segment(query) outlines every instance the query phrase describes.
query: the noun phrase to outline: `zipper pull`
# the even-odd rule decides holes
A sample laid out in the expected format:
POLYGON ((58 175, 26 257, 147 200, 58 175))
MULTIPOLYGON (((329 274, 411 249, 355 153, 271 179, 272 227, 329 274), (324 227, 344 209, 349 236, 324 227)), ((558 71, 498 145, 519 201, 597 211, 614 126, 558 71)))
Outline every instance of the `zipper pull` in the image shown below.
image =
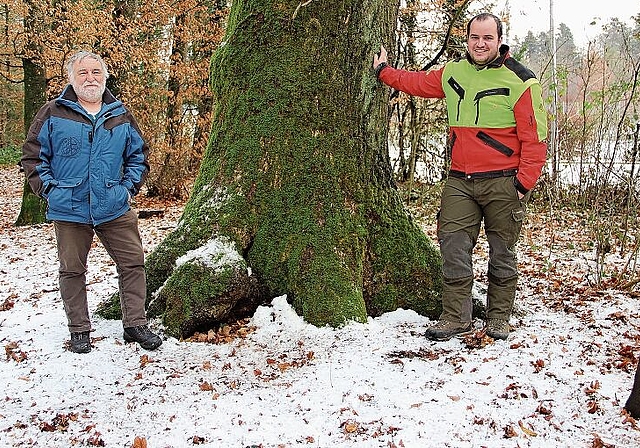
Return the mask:
POLYGON ((88 137, 89 139, 89 143, 92 143, 93 141, 93 131, 89 131, 88 137))

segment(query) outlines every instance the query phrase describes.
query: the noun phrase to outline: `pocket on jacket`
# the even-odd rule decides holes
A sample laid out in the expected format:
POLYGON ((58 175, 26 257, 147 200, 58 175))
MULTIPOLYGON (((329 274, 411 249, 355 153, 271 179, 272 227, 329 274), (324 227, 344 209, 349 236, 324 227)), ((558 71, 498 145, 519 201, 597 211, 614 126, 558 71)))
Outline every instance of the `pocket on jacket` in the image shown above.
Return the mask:
POLYGON ((107 204, 105 204, 105 209, 110 213, 116 212, 122 209, 129 201, 129 191, 125 186, 121 184, 119 179, 117 180, 107 180, 106 183, 107 190, 106 193, 107 204))
POLYGON ((83 178, 70 178, 70 179, 57 180, 57 185, 48 192, 47 199, 49 209, 57 211, 57 212, 70 213, 77 209, 76 205, 74 202, 74 197, 73 193, 76 188, 82 184, 83 178))
POLYGON ((488 146, 493 149, 499 152, 508 157, 510 157, 514 154, 514 150, 509 147, 486 133, 482 131, 479 131, 476 136, 480 140, 488 146))

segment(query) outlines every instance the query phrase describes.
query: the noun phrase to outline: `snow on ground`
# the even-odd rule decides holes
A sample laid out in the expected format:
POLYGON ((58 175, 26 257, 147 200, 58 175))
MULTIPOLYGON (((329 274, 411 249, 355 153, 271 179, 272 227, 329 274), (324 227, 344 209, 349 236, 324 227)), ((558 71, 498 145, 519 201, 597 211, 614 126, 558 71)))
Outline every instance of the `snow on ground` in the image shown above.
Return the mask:
MULTIPOLYGON (((530 216, 520 244, 522 278, 513 332, 507 342, 476 339, 431 342, 422 337, 430 321, 412 311, 398 310, 361 324, 353 323, 339 329, 319 328, 306 324, 288 305, 285 297, 276 297, 219 344, 180 341, 169 337, 158 350, 150 353, 123 341, 121 322, 93 318, 93 352, 81 356, 65 349, 68 333, 64 312, 58 296, 55 240, 51 224, 20 228, 11 227, 20 207, 22 179, 14 168, 1 169, 4 195, 0 199, 0 342, 6 349, 0 372, 0 447, 61 447, 92 446, 150 448, 203 446, 236 447, 640 447, 640 430, 622 409, 631 387, 640 345, 639 294, 591 288, 594 260, 580 228, 558 228, 549 216, 530 216)), ((91 309, 117 290, 115 267, 98 243, 89 257, 88 289, 91 309)), ((141 232, 149 252, 178 221, 180 206, 168 206, 164 216, 141 220, 141 232)), ((487 248, 481 244, 476 252, 479 293, 482 289, 487 248)), ((160 322, 152 322, 154 329, 162 330, 160 322)), ((611 263, 624 263, 611 255, 611 263)))

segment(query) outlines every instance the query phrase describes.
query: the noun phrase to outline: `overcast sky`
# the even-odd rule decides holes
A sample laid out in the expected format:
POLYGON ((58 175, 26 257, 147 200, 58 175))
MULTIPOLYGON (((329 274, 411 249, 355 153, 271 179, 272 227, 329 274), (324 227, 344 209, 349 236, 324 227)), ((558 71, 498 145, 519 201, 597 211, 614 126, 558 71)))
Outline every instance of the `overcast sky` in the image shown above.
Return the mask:
MULTIPOLYGON (((640 2, 636 0, 608 0, 597 2, 584 1, 580 2, 575 2, 571 0, 553 0, 555 23, 556 27, 561 23, 565 23, 572 31, 576 45, 583 46, 591 39, 601 32, 602 25, 608 23, 610 18, 616 17, 622 21, 631 25, 631 17, 640 13, 640 2)), ((508 3, 511 11, 511 27, 509 39, 526 36, 528 30, 536 33, 549 30, 549 16, 550 0, 498 0, 499 4, 504 5, 508 3)), ((501 12, 500 8, 494 12, 501 12)))

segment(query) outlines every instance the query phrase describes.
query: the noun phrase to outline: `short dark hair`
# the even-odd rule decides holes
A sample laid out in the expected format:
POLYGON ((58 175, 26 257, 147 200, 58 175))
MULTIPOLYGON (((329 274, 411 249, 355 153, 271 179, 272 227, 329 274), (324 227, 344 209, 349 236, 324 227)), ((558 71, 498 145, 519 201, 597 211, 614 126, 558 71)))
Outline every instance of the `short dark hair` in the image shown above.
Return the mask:
POLYGON ((495 15, 490 13, 480 13, 475 16, 468 22, 467 27, 467 38, 470 34, 470 28, 473 21, 476 20, 483 21, 488 19, 492 19, 496 22, 497 30, 498 40, 502 37, 503 32, 503 28, 501 20, 495 15))

